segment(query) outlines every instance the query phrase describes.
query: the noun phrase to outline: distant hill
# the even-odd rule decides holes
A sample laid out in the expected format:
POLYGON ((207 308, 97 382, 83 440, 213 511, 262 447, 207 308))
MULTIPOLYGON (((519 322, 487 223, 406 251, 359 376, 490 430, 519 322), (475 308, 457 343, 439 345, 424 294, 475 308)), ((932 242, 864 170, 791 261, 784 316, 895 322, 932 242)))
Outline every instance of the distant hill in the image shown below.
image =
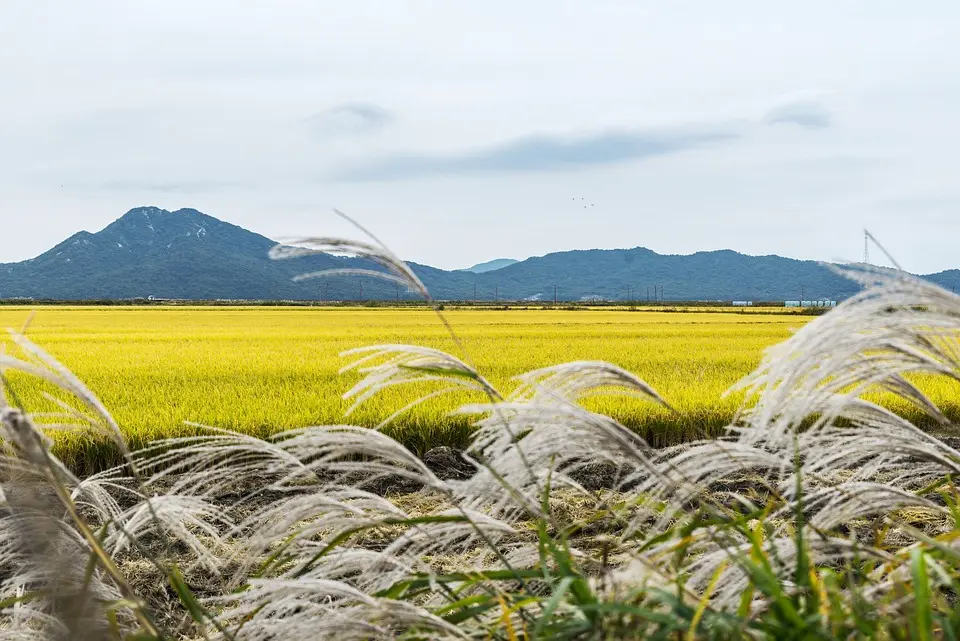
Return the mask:
MULTIPOLYGON (((142 207, 131 210, 98 233, 79 232, 38 257, 18 263, 0 264, 0 298, 23 297, 69 299, 110 299, 154 296, 166 298, 208 299, 285 299, 318 298, 325 284, 329 298, 356 296, 357 283, 309 281, 305 283, 293 283, 292 277, 305 271, 346 266, 364 266, 361 261, 324 255, 318 255, 294 260, 271 261, 266 254, 276 243, 270 239, 190 209, 172 212, 153 207, 142 207)), ((370 294, 384 296, 394 290, 391 285, 369 283, 370 294)))
POLYGON ((497 270, 518 263, 516 259, 501 258, 477 264, 465 270, 463 270, 475 273, 484 273, 497 270))
MULTIPOLYGON (((36 258, 16 263, 0 264, 0 298, 28 297, 79 300, 154 297, 192 299, 272 299, 327 300, 412 299, 415 295, 375 278, 339 277, 292 282, 294 275, 326 269, 350 267, 372 268, 366 261, 323 254, 272 262, 267 255, 275 241, 188 208, 172 212, 151 206, 132 209, 98 233, 79 232, 36 258)), ((666 300, 794 300, 800 297, 842 299, 856 292, 857 286, 816 262, 769 256, 748 256, 727 250, 684 255, 662 255, 640 247, 631 249, 566 251, 528 259, 478 274, 465 270, 447 271, 415 263, 409 263, 437 299, 523 300, 553 300, 555 287, 559 300, 624 299, 646 300, 648 288, 661 287, 666 300)), ((946 287, 960 287, 960 271, 952 270, 926 277, 946 287)))

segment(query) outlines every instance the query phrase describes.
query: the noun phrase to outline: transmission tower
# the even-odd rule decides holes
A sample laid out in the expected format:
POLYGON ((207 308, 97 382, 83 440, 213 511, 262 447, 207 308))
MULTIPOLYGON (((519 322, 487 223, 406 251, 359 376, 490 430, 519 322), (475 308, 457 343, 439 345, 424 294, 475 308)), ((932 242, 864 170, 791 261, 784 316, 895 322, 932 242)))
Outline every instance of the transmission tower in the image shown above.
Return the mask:
POLYGON ((863 264, 870 264, 869 249, 869 245, 870 235, 868 230, 864 230, 864 241, 863 264))

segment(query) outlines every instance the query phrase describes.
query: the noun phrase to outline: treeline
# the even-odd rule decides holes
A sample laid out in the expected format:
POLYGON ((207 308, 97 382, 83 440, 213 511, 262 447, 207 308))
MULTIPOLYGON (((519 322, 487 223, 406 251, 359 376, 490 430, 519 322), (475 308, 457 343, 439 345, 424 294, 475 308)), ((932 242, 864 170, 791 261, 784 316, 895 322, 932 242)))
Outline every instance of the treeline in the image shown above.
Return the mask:
POLYGON ((272 307, 407 308, 430 308, 435 305, 442 309, 527 310, 560 310, 571 311, 608 308, 626 311, 653 311, 687 313, 707 308, 742 314, 773 314, 822 315, 828 308, 786 308, 783 301, 756 302, 750 307, 735 306, 729 301, 596 301, 582 302, 560 301, 468 301, 448 300, 428 302, 421 300, 368 300, 364 301, 274 300, 211 300, 134 298, 130 299, 31 299, 14 298, 0 300, 0 306, 48 306, 131 307, 136 306, 173 307, 272 307))

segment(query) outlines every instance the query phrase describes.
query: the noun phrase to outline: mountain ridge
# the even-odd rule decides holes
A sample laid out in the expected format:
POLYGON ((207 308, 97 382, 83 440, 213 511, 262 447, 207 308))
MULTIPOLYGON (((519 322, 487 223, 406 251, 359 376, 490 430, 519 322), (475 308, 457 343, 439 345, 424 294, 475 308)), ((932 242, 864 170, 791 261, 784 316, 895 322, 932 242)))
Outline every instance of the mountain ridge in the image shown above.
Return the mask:
MULTIPOLYGON (((37 257, 14 263, 0 263, 0 298, 22 298, 76 300, 137 298, 327 300, 412 299, 416 296, 380 279, 339 276, 293 282, 295 275, 334 268, 377 268, 364 259, 318 254, 283 261, 271 261, 267 254, 276 241, 190 208, 169 211, 154 207, 136 207, 97 232, 79 231, 37 257)), ((728 249, 703 251, 690 254, 660 254, 640 246, 627 249, 592 249, 555 252, 516 262, 491 271, 444 270, 414 262, 408 262, 437 300, 553 300, 555 290, 559 300, 645 300, 661 289, 666 300, 797 300, 803 294, 805 299, 843 299, 859 291, 859 286, 820 263, 771 255, 752 256, 728 249)), ((924 277, 946 287, 960 287, 960 270, 953 269, 924 277)))
POLYGON ((462 270, 474 273, 483 273, 497 270, 520 262, 519 260, 508 258, 499 258, 476 264, 464 270, 462 270))

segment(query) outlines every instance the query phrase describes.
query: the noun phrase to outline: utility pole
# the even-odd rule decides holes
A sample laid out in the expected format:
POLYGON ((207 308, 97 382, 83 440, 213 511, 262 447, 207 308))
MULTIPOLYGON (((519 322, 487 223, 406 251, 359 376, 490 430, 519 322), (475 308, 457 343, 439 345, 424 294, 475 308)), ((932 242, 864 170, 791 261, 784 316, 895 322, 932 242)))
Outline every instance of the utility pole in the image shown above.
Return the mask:
POLYGON ((398 283, 396 286, 396 299, 398 303, 400 299, 400 287, 398 283))
POLYGON ((557 304, 557 287, 558 286, 554 285, 554 295, 553 299, 554 305, 555 307, 557 304))
POLYGON ((495 286, 495 300, 498 304, 499 301, 499 285, 495 286))
POLYGON ((650 302, 650 288, 648 285, 646 288, 646 300, 649 305, 650 302))
POLYGON ((801 309, 803 307, 804 293, 804 289, 802 285, 801 286, 801 290, 800 305, 801 309))
POLYGON ((477 286, 476 281, 473 285, 473 301, 476 302, 477 300, 477 286))
POLYGON ((362 278, 359 282, 359 300, 363 300, 364 295, 363 294, 363 283, 362 278))

